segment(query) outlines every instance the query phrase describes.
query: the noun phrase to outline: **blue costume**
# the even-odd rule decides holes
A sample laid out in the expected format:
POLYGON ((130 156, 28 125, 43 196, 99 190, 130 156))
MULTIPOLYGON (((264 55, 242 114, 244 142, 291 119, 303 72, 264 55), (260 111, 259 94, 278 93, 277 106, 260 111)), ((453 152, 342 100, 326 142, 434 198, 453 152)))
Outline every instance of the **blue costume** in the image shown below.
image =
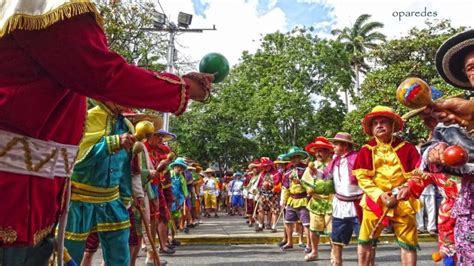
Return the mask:
POLYGON ((91 232, 97 232, 102 246, 104 260, 106 265, 129 265, 130 257, 128 244, 130 223, 127 208, 121 198, 129 199, 131 194, 131 177, 131 154, 120 147, 120 135, 129 132, 133 132, 133 125, 121 115, 115 115, 104 106, 100 104, 88 112, 86 132, 80 146, 78 157, 72 176, 71 199, 65 237, 65 245, 72 257, 77 263, 81 263, 87 237, 91 232))

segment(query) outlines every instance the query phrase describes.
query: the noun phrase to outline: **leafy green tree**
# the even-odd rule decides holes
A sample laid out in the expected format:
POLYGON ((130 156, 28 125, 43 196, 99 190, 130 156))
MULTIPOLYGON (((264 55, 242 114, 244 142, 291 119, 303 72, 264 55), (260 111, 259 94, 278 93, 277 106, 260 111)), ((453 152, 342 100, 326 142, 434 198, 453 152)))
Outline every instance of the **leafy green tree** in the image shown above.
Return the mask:
MULTIPOLYGON (((395 95, 398 85, 405 79, 409 77, 418 77, 426 81, 432 86, 442 91, 447 95, 456 95, 463 92, 446 84, 437 73, 435 68, 434 57, 438 48, 444 41, 455 33, 463 30, 463 28, 453 28, 448 21, 442 21, 435 24, 427 22, 425 29, 414 28, 410 30, 407 36, 397 39, 391 40, 374 49, 371 54, 370 58, 376 62, 378 68, 368 73, 362 85, 360 97, 354 97, 354 103, 357 108, 346 116, 344 123, 344 129, 352 133, 359 142, 365 142, 366 138, 363 133, 359 122, 375 105, 385 105, 393 108, 397 113, 402 114, 406 113, 410 110, 397 102, 395 95)), ((409 121, 403 135, 410 140, 415 141, 422 138, 426 139, 428 132, 418 117, 409 121)))
POLYGON ((147 2, 139 5, 127 3, 99 4, 98 8, 104 19, 104 26, 110 48, 124 57, 130 63, 136 64, 139 66, 158 71, 164 70, 166 66, 163 62, 166 62, 167 44, 166 33, 144 31, 143 28, 153 28, 153 18, 154 4, 147 2))
POLYGON ((192 104, 190 112, 172 121, 172 129, 181 136, 176 143, 176 149, 192 155, 197 159, 212 160, 220 165, 231 165, 226 162, 231 161, 237 164, 249 161, 254 158, 265 156, 275 158, 279 153, 283 153, 292 145, 304 146, 316 136, 320 135, 331 136, 340 130, 345 111, 344 105, 337 92, 352 87, 352 74, 349 62, 349 55, 341 43, 332 41, 322 40, 304 31, 283 34, 278 32, 264 36, 260 49, 254 55, 244 51, 240 63, 234 67, 226 80, 215 88, 214 98, 209 105, 192 104))
POLYGON ((356 20, 352 27, 346 27, 343 29, 335 29, 331 33, 338 36, 338 40, 342 42, 351 55, 351 65, 353 66, 356 79, 356 89, 359 90, 360 86, 359 72, 365 73, 370 69, 369 65, 365 61, 368 51, 377 47, 379 43, 385 41, 385 35, 375 30, 383 28, 383 24, 375 21, 368 21, 372 15, 362 14, 356 20))

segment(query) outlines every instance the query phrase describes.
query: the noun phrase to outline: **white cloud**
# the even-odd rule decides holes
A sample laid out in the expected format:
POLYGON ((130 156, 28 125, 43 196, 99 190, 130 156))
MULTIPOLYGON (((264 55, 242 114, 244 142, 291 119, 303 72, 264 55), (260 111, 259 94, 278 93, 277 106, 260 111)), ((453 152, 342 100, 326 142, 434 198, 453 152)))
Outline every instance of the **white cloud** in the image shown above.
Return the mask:
MULTIPOLYGON (((195 60, 199 60, 206 54, 210 52, 217 52, 226 56, 232 66, 237 63, 242 51, 247 50, 254 52, 259 45, 258 41, 262 35, 280 30, 286 29, 286 19, 282 10, 275 8, 259 17, 257 13, 257 1, 253 0, 249 1, 241 0, 204 0, 203 2, 209 4, 209 8, 205 11, 206 19, 197 15, 193 17, 191 28, 211 28, 215 24, 217 31, 206 31, 203 33, 187 33, 183 34, 178 37, 179 43, 186 47, 186 51, 180 51, 189 55, 195 60)), ((162 5, 166 13, 171 12, 170 17, 172 21, 176 21, 178 11, 194 14, 191 0, 161 0, 162 5)))
MULTIPOLYGON (((273 8, 262 16, 258 16, 257 9, 258 0, 202 0, 203 3, 210 5, 205 12, 206 18, 194 15, 191 28, 211 28, 215 24, 218 31, 206 31, 202 33, 185 33, 176 38, 184 47, 179 50, 197 61, 209 52, 219 52, 226 56, 232 65, 236 64, 243 51, 247 50, 253 53, 259 46, 261 36, 279 30, 285 32, 291 23, 280 8, 275 7, 277 0, 268 1, 268 6, 273 8)), ((409 29, 415 26, 423 27, 427 17, 402 17, 394 16, 394 12, 423 12, 426 6, 426 12, 436 12, 434 19, 450 19, 454 26, 467 26, 474 27, 474 17, 472 13, 474 9, 474 1, 469 0, 342 0, 297 0, 298 2, 315 3, 323 3, 333 8, 331 15, 335 21, 325 21, 313 24, 318 29, 332 24, 334 29, 352 25, 360 14, 366 13, 372 15, 372 20, 382 22, 385 26, 381 31, 390 38, 405 35, 409 29)), ((194 14, 192 0, 160 0, 165 11, 172 21, 176 21, 179 11, 194 14)), ((320 37, 331 37, 331 35, 322 33, 320 37)))
POLYGON ((372 20, 382 22, 385 26, 381 31, 390 38, 393 38, 401 35, 405 35, 409 29, 416 26, 423 27, 426 20, 440 19, 450 19, 454 26, 474 26, 474 17, 472 13, 474 10, 474 1, 470 0, 389 0, 382 1, 372 0, 360 0, 356 1, 346 0, 325 0, 326 3, 334 7, 332 14, 336 21, 335 28, 341 28, 352 25, 358 16, 365 13, 372 15, 372 20), (426 16, 415 16, 415 13, 411 13, 409 18, 406 12, 424 12, 426 7, 426 12, 432 12, 430 17, 426 16), (405 17, 398 18, 399 12, 404 12, 405 17))

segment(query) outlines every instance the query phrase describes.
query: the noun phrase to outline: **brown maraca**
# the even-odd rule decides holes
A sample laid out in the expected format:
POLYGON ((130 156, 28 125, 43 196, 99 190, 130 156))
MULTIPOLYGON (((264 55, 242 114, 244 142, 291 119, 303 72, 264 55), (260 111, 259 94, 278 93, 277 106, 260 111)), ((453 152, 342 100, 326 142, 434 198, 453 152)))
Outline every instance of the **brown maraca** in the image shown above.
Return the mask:
MULTIPOLYGON (((434 103, 432 97, 432 92, 430 87, 424 80, 415 77, 411 77, 404 80, 399 86, 396 93, 396 97, 399 102, 405 106, 413 109, 417 109, 421 112, 424 108, 432 106, 434 103)), ((462 126, 467 127, 469 123, 467 121, 455 116, 456 123, 462 126)), ((443 110, 445 113, 452 114, 449 111, 443 110)))
POLYGON ((392 209, 396 207, 398 203, 398 202, 395 196, 389 196, 386 200, 385 205, 387 208, 392 209))

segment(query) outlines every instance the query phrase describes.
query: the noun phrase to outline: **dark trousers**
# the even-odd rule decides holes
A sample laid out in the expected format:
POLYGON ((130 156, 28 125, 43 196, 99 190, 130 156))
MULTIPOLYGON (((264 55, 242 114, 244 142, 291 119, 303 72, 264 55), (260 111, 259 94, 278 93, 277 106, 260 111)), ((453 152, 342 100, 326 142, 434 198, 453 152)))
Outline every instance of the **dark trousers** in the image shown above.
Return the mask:
POLYGON ((52 236, 46 238, 39 243, 35 246, 19 247, 4 247, 0 248, 0 266, 47 266, 50 258, 52 254, 54 246, 54 240, 52 236))

